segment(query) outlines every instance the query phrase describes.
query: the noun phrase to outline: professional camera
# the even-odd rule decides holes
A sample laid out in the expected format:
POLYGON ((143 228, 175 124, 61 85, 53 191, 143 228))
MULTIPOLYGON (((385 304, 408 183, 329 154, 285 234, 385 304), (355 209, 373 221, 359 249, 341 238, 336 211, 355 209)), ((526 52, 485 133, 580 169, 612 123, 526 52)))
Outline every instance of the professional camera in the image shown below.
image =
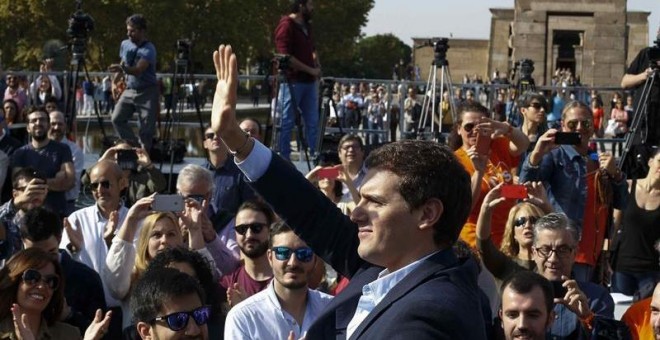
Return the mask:
POLYGON ((415 47, 415 48, 432 47, 434 48, 434 65, 438 66, 447 66, 448 64, 446 57, 447 52, 449 47, 448 42, 448 38, 434 38, 427 41, 422 44, 415 47))
POLYGON ((655 46, 650 47, 648 51, 648 55, 650 63, 652 68, 656 69, 660 68, 657 63, 660 59, 660 34, 659 34, 654 42, 655 46))
POLYGON ((289 67, 290 55, 284 54, 275 53, 273 61, 277 62, 277 66, 279 70, 287 70, 289 67))
POLYGON ((521 80, 527 80, 532 78, 532 74, 534 71, 534 63, 532 60, 528 59, 523 59, 517 62, 516 61, 516 66, 519 67, 520 77, 521 80))
POLYGON ((189 60, 191 52, 192 42, 188 39, 180 39, 176 41, 177 55, 177 59, 180 60, 185 60, 185 61, 189 60))
POLYGON ((322 97, 326 97, 331 98, 333 94, 335 81, 334 78, 331 77, 321 78, 321 89, 322 97))
POLYGON ((88 34, 94 30, 94 21, 92 17, 82 11, 82 0, 78 0, 76 3, 76 10, 70 17, 68 21, 68 27, 66 31, 71 40, 71 48, 74 59, 82 59, 84 56, 88 34))

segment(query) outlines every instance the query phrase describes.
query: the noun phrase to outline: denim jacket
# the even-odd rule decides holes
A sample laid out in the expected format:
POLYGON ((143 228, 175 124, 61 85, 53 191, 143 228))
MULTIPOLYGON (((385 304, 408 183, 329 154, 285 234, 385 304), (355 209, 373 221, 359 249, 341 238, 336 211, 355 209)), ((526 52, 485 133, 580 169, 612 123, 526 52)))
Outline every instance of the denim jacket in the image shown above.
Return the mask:
MULTIPOLYGON (((539 166, 534 167, 529 164, 529 156, 523 164, 520 176, 520 182, 533 181, 542 181, 547 191, 547 196, 555 211, 564 213, 575 222, 580 232, 582 231, 582 224, 587 196, 587 164, 580 154, 570 145, 561 145, 544 156, 539 166)), ((619 182, 611 181, 613 192, 613 208, 623 209, 626 203, 627 195, 627 183, 624 176, 619 182)))

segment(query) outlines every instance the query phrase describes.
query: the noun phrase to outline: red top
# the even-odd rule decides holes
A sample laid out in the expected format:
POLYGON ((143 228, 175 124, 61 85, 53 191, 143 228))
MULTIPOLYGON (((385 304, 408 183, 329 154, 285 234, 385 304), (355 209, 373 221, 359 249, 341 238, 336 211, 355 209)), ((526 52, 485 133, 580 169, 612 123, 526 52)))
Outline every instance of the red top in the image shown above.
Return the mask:
MULTIPOLYGON (((299 25, 293 19, 288 16, 283 16, 275 30, 275 43, 277 53, 291 55, 307 66, 314 68, 315 66, 314 54, 315 48, 312 39, 311 25, 299 25)), ((312 82, 316 79, 311 75, 305 72, 291 70, 288 74, 289 79, 293 81, 304 82, 312 82)))

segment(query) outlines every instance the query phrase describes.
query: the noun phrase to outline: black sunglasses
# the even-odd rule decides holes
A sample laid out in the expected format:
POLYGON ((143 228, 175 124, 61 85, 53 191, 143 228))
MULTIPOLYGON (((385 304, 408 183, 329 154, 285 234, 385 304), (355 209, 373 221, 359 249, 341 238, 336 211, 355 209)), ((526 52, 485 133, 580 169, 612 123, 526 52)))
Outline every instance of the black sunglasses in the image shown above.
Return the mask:
POLYGON ((575 131, 577 128, 579 123, 583 128, 587 129, 590 128, 593 124, 591 120, 572 120, 566 122, 566 126, 572 131, 575 131))
POLYGON ((528 105, 531 107, 537 110, 541 110, 539 109, 544 108, 544 105, 542 103, 536 102, 532 102, 528 105))
POLYGON ((190 316, 195 320, 196 324, 200 326, 206 324, 210 317, 210 306, 203 306, 198 308, 191 311, 183 312, 176 312, 165 316, 157 317, 152 321, 165 321, 169 329, 176 332, 181 330, 185 328, 188 324, 190 316))
POLYGON ((90 186, 91 190, 96 191, 97 189, 98 191, 99 185, 104 188, 107 189, 111 188, 110 187, 110 181, 106 180, 103 181, 90 183, 90 186))
POLYGON ((462 126, 462 127, 465 131, 469 133, 473 130, 476 125, 475 123, 468 123, 462 126))
POLYGON ((311 248, 307 247, 299 248, 294 250, 288 247, 278 246, 280 247, 274 247, 271 249, 274 253, 277 260, 284 261, 288 261, 294 252, 298 261, 303 262, 308 262, 312 260, 313 256, 313 252, 311 248))
POLYGON ((527 222, 528 221, 532 224, 534 224, 538 219, 537 217, 533 216, 522 216, 515 219, 514 224, 515 227, 519 227, 524 226, 527 222))
POLYGON ((266 225, 265 223, 260 223, 254 222, 256 223, 250 223, 238 225, 234 227, 236 232, 241 235, 246 235, 248 228, 253 234, 257 234, 261 232, 266 225))
POLYGON ((51 290, 55 290, 59 285, 59 277, 56 275, 47 275, 43 276, 40 272, 34 269, 27 269, 22 275, 22 281, 26 284, 30 286, 34 286, 41 282, 47 285, 51 290))
POLYGON ((214 139, 216 138, 216 134, 212 132, 208 133, 205 133, 205 139, 214 139))

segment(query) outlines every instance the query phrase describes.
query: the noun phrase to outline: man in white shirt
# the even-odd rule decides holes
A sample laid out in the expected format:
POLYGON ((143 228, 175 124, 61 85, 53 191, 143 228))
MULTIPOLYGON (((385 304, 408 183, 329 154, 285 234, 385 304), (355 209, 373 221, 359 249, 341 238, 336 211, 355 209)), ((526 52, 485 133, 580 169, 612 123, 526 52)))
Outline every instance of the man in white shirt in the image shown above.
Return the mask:
POLYGON ((270 248, 267 252, 268 259, 273 270, 274 278, 266 289, 250 297, 231 309, 227 316, 225 327, 225 339, 264 339, 269 338, 286 339, 292 331, 295 340, 303 337, 311 325, 319 314, 331 300, 332 296, 308 288, 308 279, 312 272, 317 259, 313 252, 285 223, 280 221, 274 224, 271 229, 269 242, 270 248))
MULTIPOLYGON (((73 212, 65 221, 65 232, 62 236, 60 247, 67 249, 74 259, 92 268, 100 275, 104 267, 109 247, 114 236, 126 215, 128 209, 121 204, 120 192, 128 184, 121 169, 117 163, 110 161, 100 161, 90 169, 90 185, 96 204, 73 212)), ((112 297, 107 288, 107 283, 103 282, 106 301, 109 307, 119 306, 120 302, 112 297)))
POLYGON ((66 123, 64 115, 61 111, 53 111, 49 113, 50 127, 48 135, 51 140, 62 143, 68 146, 71 151, 74 167, 75 174, 73 187, 65 193, 67 202, 65 214, 68 215, 75 210, 75 202, 80 193, 81 175, 84 168, 84 156, 82 151, 78 145, 66 138, 66 123))

